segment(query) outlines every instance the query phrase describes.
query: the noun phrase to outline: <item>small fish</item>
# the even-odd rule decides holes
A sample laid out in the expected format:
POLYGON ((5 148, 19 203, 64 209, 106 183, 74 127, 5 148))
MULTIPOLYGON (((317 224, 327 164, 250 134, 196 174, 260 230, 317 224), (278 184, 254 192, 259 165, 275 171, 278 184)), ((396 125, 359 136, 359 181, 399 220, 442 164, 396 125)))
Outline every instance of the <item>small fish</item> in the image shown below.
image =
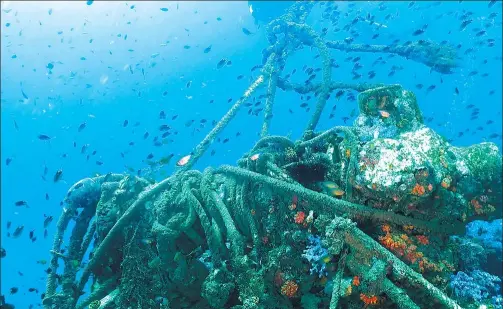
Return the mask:
POLYGON ((319 182, 317 183, 320 189, 327 194, 332 196, 339 197, 340 197, 346 193, 334 182, 330 181, 322 181, 324 182, 319 182))
POLYGON ((24 98, 24 99, 29 100, 28 96, 26 94, 23 90, 24 89, 21 89, 22 95, 24 98))
POLYGON ((45 199, 48 200, 50 199, 48 193, 45 194, 45 199))
POLYGON ((470 19, 466 19, 468 20, 463 21, 460 26, 460 31, 463 31, 469 24, 473 22, 474 21, 470 19))
POLYGON ((22 226, 18 226, 12 235, 14 237, 12 238, 16 238, 20 236, 23 231, 24 227, 24 225, 20 225, 22 226))
POLYGON ((205 48, 203 52, 205 53, 209 53, 211 51, 212 47, 212 45, 208 46, 207 48, 205 48))
POLYGON ((322 260, 325 264, 329 263, 332 259, 332 256, 328 255, 324 257, 323 256, 322 260))
POLYGON ((127 127, 128 123, 129 123, 128 120, 124 120, 123 125, 123 127, 127 127))
POLYGON ((171 160, 174 155, 175 154, 171 154, 165 157, 162 157, 158 162, 159 164, 164 165, 168 164, 171 160))
POLYGON ((217 64, 217 69, 221 69, 222 68, 226 65, 227 61, 228 60, 224 58, 220 60, 217 64))
POLYGON ((39 140, 43 140, 45 141, 52 140, 50 139, 52 138, 47 135, 43 134, 39 134, 38 137, 39 140))
POLYGON ((12 162, 12 158, 7 158, 6 160, 6 164, 7 166, 12 162))
POLYGON ((23 200, 20 200, 15 202, 15 206, 19 207, 24 206, 26 206, 28 209, 29 207, 27 202, 23 200))
POLYGON ((186 165, 189 161, 191 157, 190 153, 189 155, 187 155, 183 157, 177 161, 176 165, 180 167, 186 165))
POLYGON ((53 216, 46 216, 46 218, 44 220, 43 224, 44 228, 47 228, 49 225, 53 220, 53 216))
POLYGON ((344 94, 344 90, 339 90, 336 94, 335 98, 336 98, 338 101, 343 94, 344 94))
POLYGON ((150 238, 143 238, 145 239, 141 239, 141 243, 145 244, 146 245, 153 245, 155 244, 155 240, 150 238))
POLYGON ((86 151, 89 145, 90 144, 86 144, 82 146, 81 149, 81 154, 84 154, 86 151))
POLYGON ((251 35, 252 33, 252 32, 248 30, 249 29, 243 27, 242 30, 242 32, 246 35, 251 35))
POLYGON ((53 180, 55 183, 59 181, 60 180, 61 180, 63 172, 60 168, 57 172, 56 170, 55 176, 54 174, 53 180))
POLYGON ((166 12, 168 11, 168 8, 160 8, 161 11, 166 12))
POLYGON ((255 153, 257 154, 253 154, 252 157, 251 155, 249 159, 252 161, 254 161, 258 160, 261 154, 259 153, 255 153))
POLYGON ((381 117, 386 118, 388 118, 390 115, 390 113, 386 111, 382 110, 379 110, 379 112, 381 116, 381 117))
POLYGON ((80 132, 86 128, 86 122, 83 122, 83 123, 79 125, 78 130, 78 132, 80 132))

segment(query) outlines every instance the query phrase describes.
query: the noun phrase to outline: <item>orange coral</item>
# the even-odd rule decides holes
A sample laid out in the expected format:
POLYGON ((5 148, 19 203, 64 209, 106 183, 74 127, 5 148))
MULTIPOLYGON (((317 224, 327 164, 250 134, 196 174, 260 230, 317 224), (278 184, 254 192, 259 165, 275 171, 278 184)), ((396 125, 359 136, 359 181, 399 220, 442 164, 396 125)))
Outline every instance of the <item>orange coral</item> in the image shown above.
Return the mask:
POLYGON ((351 152, 350 148, 348 148, 345 150, 345 154, 346 158, 350 158, 351 152))
POLYGON ((481 212, 482 207, 478 200, 474 199, 472 199, 471 202, 472 206, 473 206, 476 213, 478 214, 482 213, 481 212))
POLYGON ((294 219, 295 223, 300 224, 302 224, 304 221, 306 216, 304 212, 302 211, 300 211, 296 213, 294 219))
POLYGON ((424 245, 428 245, 429 244, 429 240, 427 236, 423 235, 417 235, 416 238, 418 241, 420 243, 424 245))
POLYGON ((352 285, 357 286, 361 285, 360 284, 360 281, 359 276, 354 276, 352 280, 352 285))
POLYGON ((404 225, 403 228, 404 231, 409 233, 413 231, 412 230, 414 229, 414 226, 412 225, 404 225))
POLYGON ((447 189, 451 186, 452 178, 449 176, 447 176, 442 180, 441 185, 443 188, 447 189))
POLYGON ((371 305, 377 305, 379 300, 377 296, 376 295, 368 296, 362 293, 360 295, 360 299, 364 302, 366 306, 371 305))
POLYGON ((383 232, 389 233, 391 230, 390 226, 387 224, 383 224, 381 228, 383 232))
POLYGON ((296 282, 292 280, 288 280, 282 285, 281 290, 281 294, 291 298, 295 296, 298 290, 298 286, 296 282))
POLYGON ((399 238, 396 240, 392 237, 390 233, 388 233, 384 236, 380 236, 379 239, 382 245, 386 247, 388 249, 393 251, 399 255, 403 255, 406 244, 403 240, 399 238))
POLYGON ((420 185, 421 184, 416 184, 414 188, 412 189, 411 193, 415 195, 421 196, 425 193, 425 189, 424 186, 420 185))
POLYGON ((425 271, 426 270, 428 270, 436 272, 441 272, 442 270, 443 269, 436 264, 432 262, 428 262, 430 261, 425 257, 419 261, 419 269, 421 273, 425 271))
POLYGON ((414 263, 421 257, 424 255, 420 252, 416 252, 412 251, 412 252, 407 253, 406 258, 409 262, 413 264, 414 263))
POLYGON ((486 203, 488 201, 487 196, 480 196, 480 197, 472 199, 470 202, 473 207, 475 213, 478 215, 489 213, 495 211, 495 207, 493 205, 489 204, 483 204, 481 203, 486 203))

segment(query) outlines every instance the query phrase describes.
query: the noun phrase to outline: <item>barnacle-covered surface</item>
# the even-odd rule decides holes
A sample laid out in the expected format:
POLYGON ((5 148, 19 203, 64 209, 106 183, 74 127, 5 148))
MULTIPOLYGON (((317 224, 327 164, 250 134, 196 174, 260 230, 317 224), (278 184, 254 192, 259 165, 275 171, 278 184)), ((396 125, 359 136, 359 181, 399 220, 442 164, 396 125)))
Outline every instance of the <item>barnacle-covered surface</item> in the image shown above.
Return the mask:
POLYGON ((500 284, 501 268, 488 266, 487 261, 501 262, 501 228, 502 198, 501 155, 493 143, 484 143, 462 148, 454 147, 425 125, 414 94, 398 85, 354 85, 332 82, 329 72, 330 61, 323 40, 303 22, 313 4, 296 3, 283 17, 271 22, 269 34, 270 48, 266 50, 262 73, 195 150, 187 164, 170 177, 156 184, 127 174, 111 174, 83 180, 70 189, 53 246, 51 266, 55 270, 61 260, 65 265, 62 274, 50 273, 44 303, 45 308, 78 309, 89 308, 230 308, 234 309, 269 308, 474 308, 485 305, 501 308, 500 284), (201 171, 189 170, 248 98, 266 84, 267 109, 274 104, 275 87, 317 92, 318 106, 301 139, 295 141, 268 133, 270 118, 266 114, 260 140, 233 166, 226 165, 201 171), (323 57, 324 81, 310 90, 287 84, 278 77, 287 54, 302 44, 317 47, 323 57), (314 131, 329 93, 338 87, 357 89, 360 113, 352 126, 334 128, 321 132, 314 131), (75 220, 67 254, 60 253, 63 236, 70 220, 75 220), (85 251, 92 247, 89 261, 83 263, 85 251), (84 288, 89 281, 93 284, 89 292, 84 288))

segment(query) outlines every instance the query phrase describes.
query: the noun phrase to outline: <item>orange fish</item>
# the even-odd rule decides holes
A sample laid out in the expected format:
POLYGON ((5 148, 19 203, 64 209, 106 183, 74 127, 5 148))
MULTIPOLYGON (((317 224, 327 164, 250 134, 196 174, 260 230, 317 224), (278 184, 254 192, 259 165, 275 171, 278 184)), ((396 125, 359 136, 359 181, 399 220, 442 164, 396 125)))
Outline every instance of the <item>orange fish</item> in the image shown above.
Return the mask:
POLYGON ((342 189, 338 188, 331 191, 332 196, 340 197, 344 195, 345 192, 342 189))
POLYGON ((379 111, 379 112, 382 117, 384 118, 388 118, 390 116, 389 112, 382 110, 379 111))
POLYGON ((354 276, 352 280, 352 285, 357 286, 361 285, 360 284, 360 281, 359 276, 354 276))
POLYGON ((187 155, 183 157, 179 160, 177 161, 176 165, 179 166, 183 166, 187 164, 191 157, 190 153, 189 155, 187 155))
POLYGON ((319 187, 327 194, 333 196, 340 197, 346 193, 334 182, 332 181, 324 181, 318 183, 319 187))

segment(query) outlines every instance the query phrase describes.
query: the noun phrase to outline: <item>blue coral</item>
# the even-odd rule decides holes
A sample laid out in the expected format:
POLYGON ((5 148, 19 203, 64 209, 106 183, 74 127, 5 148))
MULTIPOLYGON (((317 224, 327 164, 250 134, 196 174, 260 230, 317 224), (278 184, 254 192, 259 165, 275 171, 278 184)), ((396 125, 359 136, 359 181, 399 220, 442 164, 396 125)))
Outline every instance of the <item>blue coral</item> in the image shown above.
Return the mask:
POLYGON ((479 302, 486 299, 499 295, 501 279, 488 273, 478 270, 472 271, 474 272, 466 273, 461 271, 456 274, 451 276, 450 287, 456 297, 465 301, 470 301, 474 300, 479 302))
POLYGON ((302 257, 306 258, 311 264, 310 273, 313 274, 317 274, 320 279, 323 275, 327 275, 326 268, 326 264, 324 260, 325 257, 329 256, 328 250, 322 246, 320 238, 316 236, 310 235, 308 238, 308 244, 303 252, 302 257))
POLYGON ((466 236, 480 241, 483 246, 486 250, 490 250, 494 252, 501 263, 502 257, 502 233, 503 219, 498 219, 491 222, 487 221, 476 220, 468 224, 466 228, 466 236))

